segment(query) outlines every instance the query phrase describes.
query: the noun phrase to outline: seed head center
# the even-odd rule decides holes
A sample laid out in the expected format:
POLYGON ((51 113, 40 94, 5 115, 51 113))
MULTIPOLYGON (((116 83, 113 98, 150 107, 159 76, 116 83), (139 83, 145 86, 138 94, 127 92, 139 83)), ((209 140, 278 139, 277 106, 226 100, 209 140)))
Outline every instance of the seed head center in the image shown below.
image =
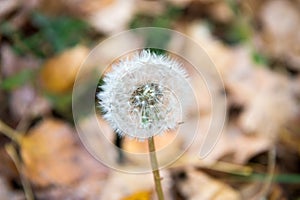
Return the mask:
POLYGON ((130 100, 130 104, 132 108, 131 112, 138 114, 139 118, 140 124, 143 128, 149 128, 155 121, 159 121, 161 118, 159 114, 160 105, 163 103, 163 94, 162 87, 159 85, 155 83, 148 83, 138 87, 132 94, 130 100))
POLYGON ((161 102, 163 96, 161 87, 157 84, 153 83, 148 83, 137 88, 132 94, 130 99, 130 103, 134 108, 140 110, 140 112, 142 108, 149 108, 161 102))

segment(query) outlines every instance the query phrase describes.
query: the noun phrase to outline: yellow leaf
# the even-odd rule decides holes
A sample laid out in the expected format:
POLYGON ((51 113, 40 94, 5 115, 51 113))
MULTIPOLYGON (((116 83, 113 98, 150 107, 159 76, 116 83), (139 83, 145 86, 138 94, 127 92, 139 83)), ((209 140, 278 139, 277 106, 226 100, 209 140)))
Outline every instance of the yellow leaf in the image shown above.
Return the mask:
POLYGON ((138 192, 137 192, 133 194, 122 199, 123 200, 151 200, 151 196, 152 192, 150 191, 140 191, 138 192))
POLYGON ((60 94, 71 90, 75 80, 76 76, 81 64, 88 55, 89 51, 86 47, 82 46, 78 46, 66 51, 59 55, 52 58, 45 62, 41 70, 40 75, 40 79, 42 87, 47 91, 56 94, 60 94))

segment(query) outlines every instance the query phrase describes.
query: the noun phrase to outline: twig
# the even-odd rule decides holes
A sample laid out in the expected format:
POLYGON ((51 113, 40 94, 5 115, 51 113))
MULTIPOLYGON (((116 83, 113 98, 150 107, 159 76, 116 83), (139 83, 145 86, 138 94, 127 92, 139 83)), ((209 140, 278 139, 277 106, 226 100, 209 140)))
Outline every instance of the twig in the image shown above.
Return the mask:
POLYGON ((24 191, 26 199, 27 200, 34 200, 34 196, 29 182, 25 176, 23 175, 22 170, 21 163, 17 153, 16 150, 12 144, 9 144, 5 146, 5 148, 7 152, 15 164, 16 167, 20 175, 21 181, 24 191))
POLYGON ((237 164, 220 161, 216 161, 210 164, 203 163, 200 159, 201 158, 185 156, 172 165, 172 167, 178 167, 185 166, 188 164, 193 165, 197 167, 209 169, 216 171, 223 172, 231 174, 239 175, 244 176, 249 176, 253 174, 253 169, 249 166, 239 165, 237 164))
POLYGON ((155 186, 157 194, 159 200, 164 200, 164 197, 162 188, 161 183, 161 179, 158 167, 158 163, 156 155, 154 139, 153 137, 150 137, 148 140, 149 151, 151 164, 153 176, 154 178, 155 186))
POLYGON ((4 121, 0 120, 0 132, 2 133, 9 138, 18 144, 20 144, 21 137, 22 137, 20 133, 14 130, 3 122, 4 121))
POLYGON ((272 184, 273 179, 276 165, 276 148, 274 145, 268 152, 268 166, 267 173, 268 173, 266 178, 264 181, 265 184, 264 184, 259 192, 255 195, 253 199, 267 199, 267 196, 269 192, 270 188, 272 184))
MULTIPOLYGON (((239 165, 232 163, 225 162, 219 161, 211 165, 207 166, 207 167, 216 171, 225 172, 238 175, 245 176, 249 176, 253 173, 253 169, 251 168, 252 167, 239 165)), ((206 167, 205 165, 204 167, 206 167)))

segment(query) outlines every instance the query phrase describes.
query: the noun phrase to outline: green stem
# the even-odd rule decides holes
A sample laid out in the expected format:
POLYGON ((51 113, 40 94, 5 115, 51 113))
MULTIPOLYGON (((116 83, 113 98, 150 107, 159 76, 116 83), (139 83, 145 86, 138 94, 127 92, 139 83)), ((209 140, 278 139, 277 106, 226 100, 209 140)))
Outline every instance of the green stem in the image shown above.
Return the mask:
POLYGON ((151 164, 153 176, 154 178, 156 192, 159 200, 164 200, 164 197, 162 188, 161 183, 161 179, 158 167, 158 163, 156 155, 154 139, 153 137, 150 137, 148 140, 149 151, 151 164))

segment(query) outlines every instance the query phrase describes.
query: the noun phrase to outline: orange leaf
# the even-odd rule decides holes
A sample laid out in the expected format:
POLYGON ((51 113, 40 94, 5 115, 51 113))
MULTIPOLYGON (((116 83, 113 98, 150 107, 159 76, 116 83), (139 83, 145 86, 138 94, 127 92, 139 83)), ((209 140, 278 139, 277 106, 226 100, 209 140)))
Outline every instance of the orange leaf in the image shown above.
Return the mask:
POLYGON ((124 198, 121 200, 151 200, 152 192, 150 191, 141 191, 137 192, 133 194, 131 194, 131 195, 124 198))

